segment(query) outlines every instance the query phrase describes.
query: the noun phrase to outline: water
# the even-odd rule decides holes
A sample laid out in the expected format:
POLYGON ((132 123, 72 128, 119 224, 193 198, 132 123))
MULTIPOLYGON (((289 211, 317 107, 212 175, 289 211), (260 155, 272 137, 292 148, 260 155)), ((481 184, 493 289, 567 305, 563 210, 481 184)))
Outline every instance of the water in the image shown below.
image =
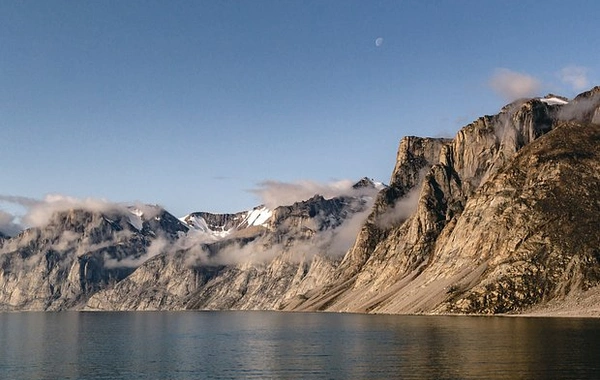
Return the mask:
POLYGON ((227 379, 231 378, 322 379, 555 379, 600 379, 600 320, 586 319, 389 316, 260 312, 155 312, 89 313, 0 313, 0 379, 227 379))

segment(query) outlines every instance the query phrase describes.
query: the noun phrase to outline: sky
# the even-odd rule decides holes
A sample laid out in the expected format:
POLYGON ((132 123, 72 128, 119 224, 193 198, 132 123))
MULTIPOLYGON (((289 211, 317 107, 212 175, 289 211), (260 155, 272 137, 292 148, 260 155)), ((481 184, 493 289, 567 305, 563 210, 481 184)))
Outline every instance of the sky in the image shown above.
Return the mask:
POLYGON ((497 113, 504 104, 521 96, 542 96, 550 92, 571 97, 600 83, 599 23, 600 1, 314 1, 307 0, 243 1, 0 1, 0 131, 3 145, 0 154, 0 212, 20 213, 13 199, 45 200, 51 193, 75 198, 158 204, 179 217, 193 211, 234 212, 250 209, 264 201, 259 196, 274 186, 328 186, 367 177, 387 183, 393 169, 399 140, 406 135, 449 137, 479 116, 497 113))

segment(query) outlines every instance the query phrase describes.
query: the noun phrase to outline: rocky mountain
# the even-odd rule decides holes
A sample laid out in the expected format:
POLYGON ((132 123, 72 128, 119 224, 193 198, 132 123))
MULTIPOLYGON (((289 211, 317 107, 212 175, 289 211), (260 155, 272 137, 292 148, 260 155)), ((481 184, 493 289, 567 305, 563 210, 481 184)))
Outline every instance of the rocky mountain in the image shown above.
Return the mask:
POLYGON ((139 264, 157 253, 157 246, 175 241, 189 229, 178 220, 161 208, 147 207, 145 212, 135 209, 130 210, 119 208, 96 211, 76 209, 56 212, 45 226, 26 230, 14 237, 5 239, 0 249, 0 310, 61 310, 81 307, 92 294, 125 278, 132 273, 139 264))
POLYGON ((272 211, 264 206, 259 206, 249 211, 241 212, 233 214, 217 214, 205 212, 195 212, 187 215, 180 219, 191 228, 202 232, 209 235, 213 235, 216 240, 250 227, 256 227, 265 226, 266 221, 272 216, 272 211))
POLYGON ((600 101, 600 88, 596 87, 569 102, 553 96, 516 102, 506 107, 497 115, 483 117, 461 129, 453 140, 406 138, 402 140, 390 187, 379 194, 374 207, 355 244, 333 275, 334 281, 309 293, 303 302, 292 305, 289 309, 373 312, 386 313, 520 313, 545 304, 561 302, 568 298, 598 292, 598 271, 600 267, 600 234, 596 231, 600 217, 599 171, 600 127, 597 123, 600 101), (416 210, 410 216, 389 220, 388 216, 412 194, 418 194, 416 210))
POLYGON ((179 220, 162 210, 154 212, 135 210, 101 211, 69 210, 58 213, 43 227, 29 229, 12 238, 0 239, 0 310, 57 310, 68 309, 111 310, 252 309, 389 313, 456 313, 465 314, 528 313, 561 313, 577 305, 580 314, 600 309, 600 235, 597 230, 600 216, 600 86, 569 100, 555 95, 516 101, 502 108, 498 114, 481 117, 460 130, 453 139, 405 136, 400 143, 389 186, 382 187, 365 178, 346 193, 329 199, 319 196, 271 209, 261 206, 249 211, 232 214, 192 213, 179 220))
MULTIPOLYGON (((89 310, 125 310, 202 309, 222 310, 227 309, 278 309, 290 299, 326 282, 338 262, 351 244, 372 203, 373 197, 377 190, 372 182, 363 180, 356 185, 356 196, 342 196, 326 199, 317 195, 307 200, 280 207, 268 212, 269 219, 256 218, 261 224, 247 223, 248 216, 260 209, 264 216, 264 208, 258 208, 246 214, 237 214, 238 218, 226 216, 222 219, 242 221, 226 230, 231 232, 218 241, 202 244, 195 244, 193 234, 187 236, 193 244, 181 244, 176 250, 165 253, 150 260, 121 282, 92 296, 85 307, 89 310)), ((221 230, 222 223, 216 227, 221 230)))

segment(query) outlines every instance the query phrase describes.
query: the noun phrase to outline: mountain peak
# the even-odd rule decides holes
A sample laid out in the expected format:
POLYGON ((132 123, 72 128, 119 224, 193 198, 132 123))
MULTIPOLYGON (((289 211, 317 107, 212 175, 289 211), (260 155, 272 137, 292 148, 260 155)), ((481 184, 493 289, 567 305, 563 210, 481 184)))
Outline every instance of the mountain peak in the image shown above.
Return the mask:
POLYGON ((352 186, 352 189, 357 190, 380 190, 387 187, 384 183, 376 181, 372 179, 367 177, 364 177, 361 179, 352 186))

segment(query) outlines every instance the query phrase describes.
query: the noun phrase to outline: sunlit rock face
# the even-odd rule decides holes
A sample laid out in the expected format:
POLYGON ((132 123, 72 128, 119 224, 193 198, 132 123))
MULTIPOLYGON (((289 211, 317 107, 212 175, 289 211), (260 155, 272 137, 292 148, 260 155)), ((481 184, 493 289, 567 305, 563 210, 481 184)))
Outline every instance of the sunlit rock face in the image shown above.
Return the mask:
POLYGON ((497 115, 483 117, 461 129, 453 140, 404 138, 400 145, 397 163, 388 189, 380 194, 373 212, 362 229, 355 244, 336 271, 333 282, 296 307, 300 309, 394 313, 519 313, 553 300, 572 297, 597 286, 600 255, 597 227, 600 214, 598 199, 600 128, 595 122, 598 114, 600 88, 596 88, 568 102, 560 98, 547 98, 519 101, 507 106, 497 115), (409 204, 412 197, 416 199, 415 211, 407 217, 383 218, 400 206, 409 204))

